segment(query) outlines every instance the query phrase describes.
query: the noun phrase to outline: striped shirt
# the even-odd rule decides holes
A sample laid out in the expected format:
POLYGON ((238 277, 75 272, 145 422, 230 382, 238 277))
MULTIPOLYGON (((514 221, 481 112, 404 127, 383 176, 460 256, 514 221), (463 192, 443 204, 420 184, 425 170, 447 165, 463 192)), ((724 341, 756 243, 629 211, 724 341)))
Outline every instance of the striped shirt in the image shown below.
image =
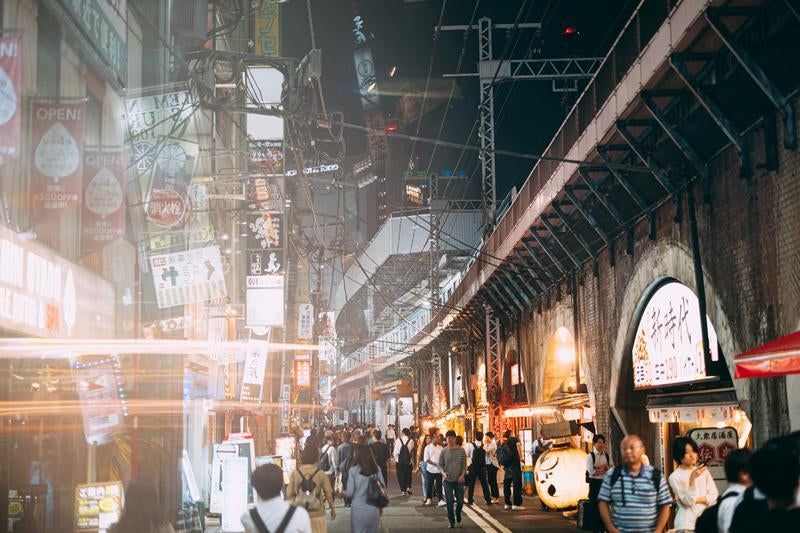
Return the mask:
POLYGON ((654 487, 653 478, 654 468, 649 465, 643 465, 637 476, 633 477, 625 466, 612 468, 605 476, 598 496, 598 500, 607 502, 612 508, 612 523, 624 533, 645 532, 651 532, 655 529, 662 506, 671 504, 672 499, 665 478, 661 477, 658 490, 654 487), (622 473, 613 486, 611 486, 611 478, 615 468, 622 468, 622 473))

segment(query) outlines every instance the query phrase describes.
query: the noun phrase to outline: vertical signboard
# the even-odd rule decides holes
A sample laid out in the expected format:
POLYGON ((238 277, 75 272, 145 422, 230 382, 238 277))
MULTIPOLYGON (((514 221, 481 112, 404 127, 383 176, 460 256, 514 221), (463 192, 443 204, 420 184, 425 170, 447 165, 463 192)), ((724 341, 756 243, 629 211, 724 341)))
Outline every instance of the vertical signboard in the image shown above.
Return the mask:
POLYGON ((266 341, 250 340, 247 346, 247 354, 245 363, 242 383, 240 400, 243 402, 250 402, 261 403, 262 391, 266 368, 268 352, 266 341))
POLYGON ((280 39, 280 9, 277 0, 263 0, 258 2, 258 6, 255 16, 255 54, 268 57, 280 57, 281 46, 280 39))
POLYGON ((294 361, 294 367, 295 387, 298 389, 309 389, 311 384, 310 375, 310 355, 306 353, 307 354, 296 354, 294 361))
POLYGON ((85 437, 88 444, 103 444, 111 441, 113 433, 122 425, 125 413, 125 409, 119 395, 119 370, 116 360, 112 358, 96 361, 84 359, 77 359, 73 365, 75 380, 79 385, 78 392, 83 420, 85 437))
POLYGON ((32 124, 32 139, 31 198, 33 208, 42 210, 48 213, 56 213, 73 208, 78 207, 82 192, 82 175, 85 103, 71 103, 38 101, 33 103, 32 124))
POLYGON ((314 308, 312 304, 306 303, 298 305, 298 318, 297 335, 299 340, 310 340, 313 338, 314 308))
POLYGON ((248 276, 246 280, 247 289, 246 296, 246 325, 250 327, 259 326, 284 326, 284 277, 280 275, 265 275, 263 276, 248 276))
POLYGON ((105 152, 87 149, 84 161, 84 179, 83 208, 81 220, 82 232, 81 246, 84 251, 95 251, 115 240, 123 237, 125 233, 125 203, 124 199, 125 173, 124 151, 118 150, 105 152))
POLYGON ((0 33, 0 165, 18 157, 20 151, 21 135, 21 90, 22 36, 5 36, 0 33))
POLYGON ((123 491, 123 486, 121 481, 83 484, 77 486, 75 492, 75 516, 74 531, 82 533, 105 533, 110 530, 111 526, 119 521, 124 504, 123 491))

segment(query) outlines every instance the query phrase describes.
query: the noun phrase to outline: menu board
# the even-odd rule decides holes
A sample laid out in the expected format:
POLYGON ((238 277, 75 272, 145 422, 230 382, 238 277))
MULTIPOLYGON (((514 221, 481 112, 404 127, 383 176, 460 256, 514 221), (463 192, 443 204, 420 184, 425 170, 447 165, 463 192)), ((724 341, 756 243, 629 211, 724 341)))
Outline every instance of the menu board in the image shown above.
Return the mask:
POLYGON ((75 532, 91 532, 104 533, 119 520, 124 503, 122 482, 113 482, 84 484, 76 486, 75 499, 75 532))

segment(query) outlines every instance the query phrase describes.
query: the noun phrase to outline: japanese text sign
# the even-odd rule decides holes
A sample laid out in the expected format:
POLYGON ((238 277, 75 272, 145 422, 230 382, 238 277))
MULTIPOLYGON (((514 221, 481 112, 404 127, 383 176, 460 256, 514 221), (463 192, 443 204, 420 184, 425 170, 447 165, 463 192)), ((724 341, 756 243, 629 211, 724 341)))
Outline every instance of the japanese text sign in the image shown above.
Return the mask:
POLYGON ((89 251, 100 249, 111 242, 124 236, 125 232, 125 196, 124 192, 125 182, 125 156, 122 150, 110 152, 87 151, 84 160, 84 180, 83 209, 81 221, 82 231, 82 250, 89 251))

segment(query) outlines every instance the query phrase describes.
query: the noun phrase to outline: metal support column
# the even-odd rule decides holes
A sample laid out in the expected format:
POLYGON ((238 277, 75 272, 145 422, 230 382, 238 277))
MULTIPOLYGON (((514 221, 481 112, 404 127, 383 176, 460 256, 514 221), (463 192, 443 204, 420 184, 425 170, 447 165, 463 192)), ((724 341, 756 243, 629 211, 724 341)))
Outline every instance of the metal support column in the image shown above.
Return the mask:
MULTIPOLYGON (((480 75, 480 89, 479 118, 480 122, 479 133, 481 149, 482 191, 484 206, 484 223, 487 228, 493 226, 496 207, 495 148, 494 123, 494 103, 493 76, 480 75)), ((479 62, 491 65, 492 57, 492 22, 487 16, 478 20, 479 29, 478 33, 479 45, 479 62)))
POLYGON ((485 330, 486 350, 486 378, 489 408, 489 427, 499 436, 501 432, 502 411, 500 403, 501 393, 502 348, 501 343, 501 324, 490 308, 486 306, 485 311, 486 326, 485 330))

